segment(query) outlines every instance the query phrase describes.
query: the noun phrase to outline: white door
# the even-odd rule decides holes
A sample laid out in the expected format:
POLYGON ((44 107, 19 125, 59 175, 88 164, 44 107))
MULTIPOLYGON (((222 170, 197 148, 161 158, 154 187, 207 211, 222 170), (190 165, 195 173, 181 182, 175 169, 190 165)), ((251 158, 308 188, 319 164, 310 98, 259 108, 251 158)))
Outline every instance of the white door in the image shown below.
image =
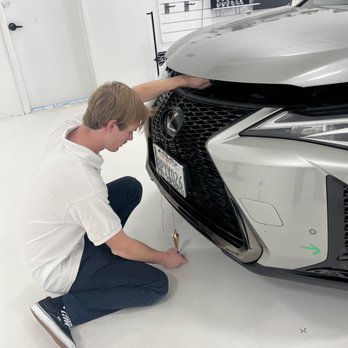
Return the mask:
POLYGON ((87 97, 92 92, 96 85, 81 13, 79 0, 2 0, 6 22, 13 30, 8 29, 13 42, 13 47, 28 97, 31 109, 47 105, 62 103, 87 97))
POLYGON ((11 116, 21 115, 25 112, 19 96, 15 78, 11 65, 4 38, 0 30, 0 77, 1 75, 0 84, 0 119, 5 118, 11 116))

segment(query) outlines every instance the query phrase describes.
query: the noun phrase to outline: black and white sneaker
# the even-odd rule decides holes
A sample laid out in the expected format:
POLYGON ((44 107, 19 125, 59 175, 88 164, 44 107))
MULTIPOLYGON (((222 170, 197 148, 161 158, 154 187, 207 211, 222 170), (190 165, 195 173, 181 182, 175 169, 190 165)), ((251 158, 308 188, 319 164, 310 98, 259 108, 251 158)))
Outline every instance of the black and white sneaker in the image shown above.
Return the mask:
POLYGON ((31 310, 33 314, 40 323, 46 330, 51 336, 58 345, 62 348, 77 348, 72 337, 71 332, 72 324, 68 315, 62 302, 57 299, 55 299, 48 297, 32 305, 31 310))

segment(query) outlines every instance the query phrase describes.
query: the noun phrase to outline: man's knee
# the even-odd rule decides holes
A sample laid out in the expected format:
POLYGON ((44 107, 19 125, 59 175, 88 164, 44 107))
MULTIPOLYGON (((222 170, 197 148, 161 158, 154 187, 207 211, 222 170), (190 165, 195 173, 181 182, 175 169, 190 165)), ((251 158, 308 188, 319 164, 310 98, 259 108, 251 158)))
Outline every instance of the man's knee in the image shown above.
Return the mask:
POLYGON ((168 293, 169 288, 169 284, 167 275, 163 272, 161 272, 161 275, 158 282, 159 282, 158 291, 159 296, 163 297, 164 296, 168 293))
POLYGON ((168 279, 167 275, 163 272, 159 270, 155 281, 153 281, 149 290, 148 295, 148 305, 154 304, 155 303, 164 297, 168 292, 169 287, 168 283, 168 279))
POLYGON ((127 177, 122 178, 127 186, 130 193, 132 197, 134 202, 136 202, 136 204, 139 204, 141 200, 143 191, 142 185, 136 178, 129 176, 125 176, 127 177))

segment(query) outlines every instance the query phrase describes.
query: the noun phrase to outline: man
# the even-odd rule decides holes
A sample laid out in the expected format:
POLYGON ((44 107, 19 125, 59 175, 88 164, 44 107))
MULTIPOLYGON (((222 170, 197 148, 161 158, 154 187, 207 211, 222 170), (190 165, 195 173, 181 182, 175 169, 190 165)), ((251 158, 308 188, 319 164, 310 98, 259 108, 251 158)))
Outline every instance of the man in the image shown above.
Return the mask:
POLYGON ((44 290, 61 295, 54 298, 48 297, 31 306, 31 312, 61 347, 76 347, 71 332, 72 327, 128 307, 154 304, 168 292, 168 279, 162 271, 148 264, 152 263, 171 269, 182 265, 188 261, 173 248, 162 252, 126 235, 123 228, 130 214, 140 201, 142 193, 141 183, 131 177, 125 177, 106 184, 102 180, 100 171, 103 160, 99 153, 105 149, 114 152, 127 142, 133 139, 133 132, 143 125, 149 116, 149 110, 143 103, 166 91, 180 87, 203 88, 209 85, 208 80, 187 76, 179 76, 174 78, 153 81, 131 88, 119 82, 106 83, 97 89, 91 96, 82 122, 70 121, 61 124, 50 137, 43 155, 24 196, 20 219, 25 253, 31 274, 44 290))

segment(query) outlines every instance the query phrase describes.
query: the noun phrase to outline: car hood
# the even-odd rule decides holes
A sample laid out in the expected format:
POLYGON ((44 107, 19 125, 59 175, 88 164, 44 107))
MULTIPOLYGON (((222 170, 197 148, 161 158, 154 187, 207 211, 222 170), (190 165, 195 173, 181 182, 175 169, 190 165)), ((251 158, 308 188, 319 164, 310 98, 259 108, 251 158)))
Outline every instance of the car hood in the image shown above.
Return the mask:
POLYGON ((348 11, 339 9, 290 7, 285 9, 258 14, 238 16, 232 21, 216 24, 196 31, 179 40, 169 48, 166 54, 168 67, 181 73, 217 80, 249 83, 288 84, 303 87, 348 82, 348 11))

